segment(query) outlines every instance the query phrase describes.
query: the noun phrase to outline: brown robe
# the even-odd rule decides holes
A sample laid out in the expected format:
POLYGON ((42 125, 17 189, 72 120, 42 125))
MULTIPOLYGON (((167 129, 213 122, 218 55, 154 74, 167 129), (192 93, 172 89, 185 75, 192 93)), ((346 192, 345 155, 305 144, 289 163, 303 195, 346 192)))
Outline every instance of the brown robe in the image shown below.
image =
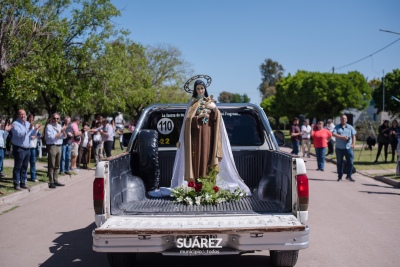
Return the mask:
POLYGON ((211 167, 218 166, 218 165, 222 158, 222 141, 220 127, 220 123, 222 118, 218 109, 211 110, 210 116, 208 122, 204 124, 203 122, 203 118, 198 118, 197 111, 200 104, 199 101, 194 101, 187 112, 187 116, 185 119, 185 136, 184 140, 185 144, 185 175, 184 177, 186 181, 192 181, 197 180, 197 178, 206 176, 211 167))

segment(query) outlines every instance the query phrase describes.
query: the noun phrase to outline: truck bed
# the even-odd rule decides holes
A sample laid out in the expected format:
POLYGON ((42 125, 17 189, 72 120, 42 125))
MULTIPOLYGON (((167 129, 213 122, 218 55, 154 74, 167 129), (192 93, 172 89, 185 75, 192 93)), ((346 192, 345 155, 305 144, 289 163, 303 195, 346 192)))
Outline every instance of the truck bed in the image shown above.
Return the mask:
POLYGON ((232 201, 215 205, 205 205, 197 206, 195 205, 191 206, 183 204, 177 204, 173 202, 173 198, 169 197, 159 198, 149 198, 126 205, 126 208, 123 208, 123 213, 127 215, 137 214, 144 215, 142 214, 151 215, 174 214, 185 214, 185 215, 202 213, 203 214, 255 214, 265 212, 275 212, 279 213, 283 211, 284 206, 281 202, 275 201, 263 201, 254 196, 243 198, 237 201, 232 201))
MULTIPOLYGON (((233 151, 234 157, 238 171, 241 176, 250 189, 253 195, 236 201, 214 205, 188 206, 184 204, 175 204, 172 197, 152 198, 148 196, 137 198, 137 192, 131 190, 134 183, 132 176, 127 174, 132 173, 131 166, 131 156, 130 154, 114 159, 110 167, 111 213, 114 215, 131 215, 144 214, 148 215, 165 214, 239 214, 282 213, 291 212, 291 171, 285 171, 292 168, 292 156, 278 151, 258 151, 233 151), (258 194, 259 184, 263 177, 273 176, 273 183, 268 184, 268 193, 263 198, 258 194)), ((172 174, 172 168, 174 160, 175 151, 160 151, 159 155, 160 169, 160 186, 168 187, 172 174)))

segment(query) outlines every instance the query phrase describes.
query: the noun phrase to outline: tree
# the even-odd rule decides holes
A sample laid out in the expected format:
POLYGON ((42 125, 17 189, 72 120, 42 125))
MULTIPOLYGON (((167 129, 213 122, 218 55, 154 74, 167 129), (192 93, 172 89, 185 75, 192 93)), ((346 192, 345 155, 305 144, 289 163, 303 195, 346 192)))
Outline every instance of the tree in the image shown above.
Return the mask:
POLYGON ((155 46, 148 46, 146 50, 146 57, 148 61, 148 67, 152 80, 152 87, 155 89, 157 97, 157 102, 167 103, 171 103, 170 99, 175 98, 174 101, 179 103, 187 102, 187 95, 181 88, 184 83, 193 72, 189 64, 182 57, 182 52, 177 48, 171 45, 163 45, 162 44, 155 46), (165 89, 167 89, 168 94, 165 94, 165 89), (173 94, 177 94, 174 97, 173 94))
POLYGON ((57 22, 58 16, 68 1, 58 0, 41 1, 37 0, 27 1, 4 0, 0 2, 0 90, 3 90, 3 83, 10 70, 23 64, 28 64, 30 58, 37 48, 38 43, 44 46, 48 45, 57 30, 57 22))
POLYGON ((78 111, 78 113, 89 114, 88 109, 93 108, 91 98, 96 95, 92 93, 91 89, 93 84, 91 81, 98 78, 95 70, 98 57, 103 53, 108 39, 118 34, 110 21, 111 18, 120 15, 120 12, 113 6, 109 0, 89 0, 87 1, 82 1, 82 6, 74 5, 71 9, 72 16, 70 16, 68 20, 60 18, 60 24, 58 37, 53 42, 51 49, 44 49, 42 58, 46 58, 44 63, 46 76, 41 81, 44 85, 41 94, 46 104, 46 108, 50 114, 55 110, 70 113, 78 111))
POLYGON ((245 94, 241 95, 237 93, 234 94, 229 92, 224 91, 222 92, 221 92, 218 98, 218 101, 222 103, 249 103, 251 99, 245 94))
POLYGON ((126 38, 127 32, 115 29, 111 18, 120 14, 109 0, 86 0, 76 1, 64 0, 50 0, 41 5, 42 1, 15 1, 8 0, 0 2, 1 14, 0 23, 1 45, 0 49, 2 71, 0 75, 2 78, 0 94, 1 109, 11 113, 19 108, 27 108, 34 111, 46 109, 49 114, 57 111, 70 114, 79 113, 87 120, 93 113, 113 114, 117 111, 128 111, 133 116, 139 116, 142 109, 155 102, 168 103, 186 103, 191 97, 180 88, 192 71, 183 59, 180 51, 173 46, 143 47, 126 38), (43 39, 34 37, 31 44, 29 37, 32 31, 31 25, 40 28, 43 39), (23 44, 26 40, 29 51, 25 52, 23 44), (11 26, 20 27, 13 32, 11 26), (17 59, 20 51, 23 57, 17 59))
POLYGON ((270 96, 270 97, 263 99, 260 105, 261 107, 267 115, 268 117, 272 117, 274 119, 275 123, 275 128, 278 130, 280 130, 280 119, 284 112, 281 112, 278 108, 278 106, 276 100, 275 101, 276 96, 274 95, 270 96))
POLYGON ((400 69, 394 69, 393 71, 386 74, 383 80, 379 85, 380 86, 373 91, 372 97, 374 101, 374 105, 380 113, 383 109, 382 102, 383 104, 383 88, 385 91, 385 111, 389 112, 395 116, 400 116, 400 103, 395 99, 400 99, 400 69))
POLYGON ((225 91, 223 91, 223 93, 222 91, 218 97, 218 101, 222 103, 230 103, 231 101, 232 95, 233 94, 225 91))
MULTIPOLYGON (((33 39, 28 61, 26 54, 25 61, 21 60, 19 65, 12 65, 3 76, 4 80, 3 84, 8 92, 4 94, 10 97, 17 94, 24 95, 24 99, 15 98, 19 105, 27 106, 27 101, 31 107, 31 102, 41 103, 50 114, 56 111, 69 112, 83 106, 87 107, 90 99, 87 88, 87 78, 93 75, 91 63, 95 60, 96 51, 101 51, 104 46, 104 41, 116 33, 109 19, 120 14, 108 0, 94 0, 78 1, 71 7, 71 1, 65 0, 52 0, 41 6, 39 1, 13 1, 19 4, 10 5, 14 7, 12 13, 18 27, 17 33, 26 31, 29 36, 31 28, 25 26, 41 24, 42 33, 35 33, 46 37, 42 39, 33 39), (73 15, 68 15, 63 13, 66 9, 73 15), (49 34, 44 34, 44 30, 48 30, 49 34), (35 17, 41 18, 36 23, 35 17), (18 24, 21 20, 25 23, 18 24), (19 89, 18 93, 13 89, 19 89), (48 25, 47 29, 43 25, 48 25), (25 78, 25 82, 20 82, 25 78)), ((19 36, 15 35, 12 42, 18 42, 19 36)), ((21 49, 17 46, 10 49, 17 49, 21 49)), ((8 103, 13 103, 8 97, 8 103)), ((10 57, 12 62, 16 58, 10 57)))
POLYGON ((374 90, 379 87, 380 83, 381 85, 381 80, 376 78, 373 79, 369 81, 368 82, 369 86, 374 90))
POLYGON ((274 61, 271 59, 266 59, 260 66, 260 70, 262 77, 262 82, 258 88, 263 99, 275 94, 274 93, 276 84, 283 78, 284 72, 284 68, 278 62, 274 61))
POLYGON ((276 125, 276 127, 279 131, 280 127, 280 115, 279 108, 274 101, 275 101, 276 87, 279 82, 284 76, 284 69, 282 65, 277 62, 270 59, 265 59, 264 63, 260 64, 260 70, 262 77, 262 81, 258 88, 260 92, 261 96, 263 100, 261 104, 265 112, 274 118, 276 125))
POLYGON ((335 117, 339 115, 344 109, 351 108, 362 110, 366 108, 371 98, 371 89, 363 76, 357 72, 350 72, 347 74, 336 74, 299 71, 294 76, 290 76, 281 80, 277 87, 277 92, 275 100, 277 108, 282 114, 292 118, 300 114, 304 114, 308 117, 312 118, 323 119, 335 117))

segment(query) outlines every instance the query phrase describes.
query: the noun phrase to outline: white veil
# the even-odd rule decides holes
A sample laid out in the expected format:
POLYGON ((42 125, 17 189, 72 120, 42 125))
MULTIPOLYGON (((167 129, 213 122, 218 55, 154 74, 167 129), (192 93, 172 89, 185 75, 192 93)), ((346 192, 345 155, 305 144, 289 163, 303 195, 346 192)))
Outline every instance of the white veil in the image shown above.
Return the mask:
MULTIPOLYGON (((251 195, 251 191, 241 178, 236 168, 231 149, 230 143, 227 134, 223 119, 221 117, 220 122, 220 128, 222 132, 221 136, 222 138, 222 152, 223 157, 219 164, 220 170, 217 176, 217 180, 216 185, 221 188, 232 191, 238 188, 244 190, 247 195, 251 195)), ((190 106, 195 99, 191 99, 188 104, 185 114, 180 134, 179 141, 180 146, 178 147, 175 159, 173 170, 173 176, 171 182, 171 188, 178 187, 184 183, 185 163, 185 152, 184 154, 185 146, 184 142, 185 120, 186 116, 190 106)))

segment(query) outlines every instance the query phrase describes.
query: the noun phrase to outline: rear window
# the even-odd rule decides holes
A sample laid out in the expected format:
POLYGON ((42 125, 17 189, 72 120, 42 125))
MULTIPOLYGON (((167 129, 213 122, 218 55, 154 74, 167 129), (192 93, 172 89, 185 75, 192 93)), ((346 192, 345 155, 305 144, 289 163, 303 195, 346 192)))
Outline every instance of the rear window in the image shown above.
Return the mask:
MULTIPOLYGON (((262 131, 258 126, 257 120, 254 114, 248 110, 221 110, 220 108, 221 113, 231 145, 232 146, 259 146, 263 144, 262 131)), ((184 117, 185 111, 181 110, 171 110, 165 111, 156 111, 151 113, 149 123, 146 128, 156 130, 158 133, 158 139, 159 147, 176 147, 176 143, 179 141, 179 137, 184 117)))

